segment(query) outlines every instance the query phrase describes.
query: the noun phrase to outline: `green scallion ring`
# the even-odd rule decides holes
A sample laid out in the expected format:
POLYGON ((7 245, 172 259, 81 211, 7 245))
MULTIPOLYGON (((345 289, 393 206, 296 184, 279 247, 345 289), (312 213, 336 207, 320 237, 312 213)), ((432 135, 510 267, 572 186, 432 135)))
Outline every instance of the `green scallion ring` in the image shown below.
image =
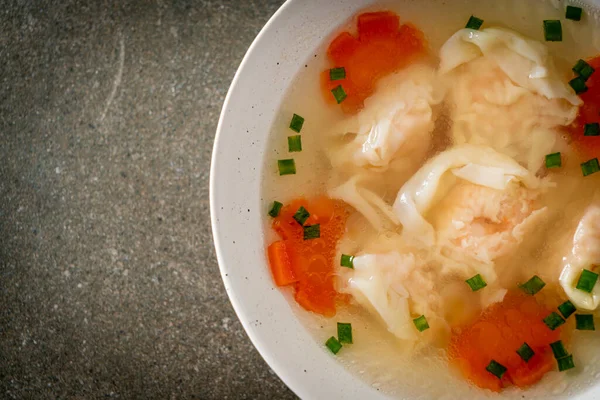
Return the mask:
POLYGON ((347 344, 352 344, 353 342, 352 329, 352 325, 349 323, 339 323, 338 321, 337 325, 338 339, 340 343, 347 344))

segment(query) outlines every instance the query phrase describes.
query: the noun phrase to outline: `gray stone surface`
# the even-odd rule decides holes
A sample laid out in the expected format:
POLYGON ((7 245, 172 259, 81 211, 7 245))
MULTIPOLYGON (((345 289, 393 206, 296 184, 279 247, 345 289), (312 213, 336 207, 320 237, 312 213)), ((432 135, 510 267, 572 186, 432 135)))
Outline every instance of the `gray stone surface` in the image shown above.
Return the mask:
POLYGON ((243 398, 294 398, 252 347, 229 303, 218 273, 210 230, 208 192, 209 161, 218 116, 227 88, 245 51, 266 20, 281 5, 281 0, 46 1, 4 0, 0 14, 0 398, 16 399, 171 398, 234 399, 243 398))

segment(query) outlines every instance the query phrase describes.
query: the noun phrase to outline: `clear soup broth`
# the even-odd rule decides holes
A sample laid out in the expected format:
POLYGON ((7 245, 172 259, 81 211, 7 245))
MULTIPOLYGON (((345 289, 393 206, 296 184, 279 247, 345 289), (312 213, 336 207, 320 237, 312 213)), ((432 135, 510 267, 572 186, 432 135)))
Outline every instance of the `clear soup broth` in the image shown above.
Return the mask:
MULTIPOLYGON (((456 79, 440 78, 445 44, 462 28, 473 14, 485 22, 478 31, 500 27, 546 46, 556 68, 556 79, 566 85, 575 76, 571 69, 578 59, 588 60, 600 55, 600 32, 595 8, 575 2, 536 0, 470 1, 423 1, 400 0, 380 2, 361 12, 388 10, 398 14, 401 24, 411 23, 424 34, 428 55, 415 63, 433 71, 429 103, 432 111, 428 127, 414 128, 418 137, 403 138, 403 144, 385 142, 373 152, 376 162, 365 156, 364 146, 349 151, 343 150, 361 136, 345 123, 370 109, 396 101, 393 96, 374 101, 366 100, 363 108, 351 114, 325 99, 322 83, 322 72, 334 67, 326 52, 333 38, 344 30, 356 35, 356 17, 334 31, 301 67, 278 112, 265 158, 262 195, 267 212, 274 199, 285 205, 299 197, 313 198, 322 195, 348 200, 335 189, 356 176, 365 176, 358 185, 386 205, 381 207, 368 200, 378 222, 374 222, 353 204, 349 204, 344 233, 336 248, 335 288, 346 300, 337 302, 335 316, 327 317, 306 310, 294 300, 294 287, 280 288, 300 320, 320 345, 337 333, 337 322, 352 323, 353 341, 334 356, 359 378, 392 397, 400 393, 414 399, 450 399, 471 397, 536 398, 566 398, 592 387, 600 375, 600 336, 594 332, 576 329, 573 315, 561 328, 561 338, 574 360, 575 368, 560 372, 554 366, 539 382, 522 388, 503 382, 499 393, 477 386, 448 357, 450 343, 457 330, 477 319, 490 305, 501 301, 506 290, 515 290, 535 274, 547 284, 535 297, 549 309, 566 300, 579 301, 564 289, 560 277, 577 245, 574 236, 591 207, 600 203, 600 173, 582 174, 582 163, 600 155, 600 146, 582 151, 571 133, 583 104, 575 104, 576 92, 562 96, 558 108, 530 124, 512 129, 522 118, 530 118, 528 101, 548 100, 548 95, 509 76, 512 90, 527 90, 518 107, 511 108, 502 100, 489 100, 493 111, 474 117, 482 132, 490 129, 497 133, 482 139, 467 128, 461 133, 463 118, 477 112, 479 90, 469 94, 469 105, 460 91, 461 78, 467 91, 472 90, 478 71, 492 65, 507 73, 491 50, 449 72, 456 79), (358 265, 353 272, 338 265, 340 254, 378 255, 392 252, 409 253, 420 261, 412 268, 429 272, 439 308, 418 291, 418 280, 398 281, 408 287, 397 291, 408 308, 411 320, 420 315, 436 314, 427 331, 402 333, 403 328, 392 329, 389 319, 360 287, 358 265), (485 191, 469 167, 487 160, 455 164, 440 177, 429 206, 418 209, 427 226, 433 226, 433 243, 419 237, 424 231, 409 229, 399 193, 411 196, 410 183, 419 179, 419 172, 457 146, 475 144, 510 158, 524 170, 518 173, 502 172, 515 189, 500 189, 487 181, 496 170, 484 169, 485 191), (488 203, 510 204, 503 221, 487 221, 490 204, 480 204, 478 198, 494 192, 488 203), (561 20, 562 41, 545 41, 543 20, 561 20), (473 294, 463 281, 478 271, 489 286, 473 294), (539 128, 551 132, 552 140, 547 140, 546 132, 539 133, 541 140, 514 140, 509 136, 520 129, 533 137, 539 128), (294 158, 296 174, 279 176, 277 160, 294 158), (579 22, 564 18, 566 5, 583 7, 583 16, 579 22), (288 152, 288 136, 301 134, 302 152, 288 152), (300 134, 289 129, 291 115, 300 115, 305 119, 300 134), (410 140, 426 141, 425 149, 402 151, 410 140), (549 165, 546 155, 560 153, 561 167, 549 165), (469 212, 467 227, 459 215, 467 207, 469 212), (554 119, 564 110, 564 122, 554 119), (438 319, 445 327, 436 329, 438 319), (454 271, 445 275, 446 266, 454 271), (414 160, 408 156, 421 152, 414 160)), ((390 87, 411 79, 411 62, 389 76, 382 77, 371 96, 378 96, 386 85, 390 87)), ((272 218, 265 212, 265 247, 282 238, 272 229, 272 218)), ((395 291, 392 272, 378 286, 395 291)), ((578 312, 596 316, 595 309, 582 308, 577 304, 578 312)), ((509 90, 491 85, 484 94, 509 90)), ((588 257, 586 268, 593 272, 596 261, 588 257)), ((383 114, 373 111, 374 125, 383 114)), ((414 197, 417 203, 424 190, 422 186, 414 197)), ((489 82, 483 73, 482 88, 489 82)))

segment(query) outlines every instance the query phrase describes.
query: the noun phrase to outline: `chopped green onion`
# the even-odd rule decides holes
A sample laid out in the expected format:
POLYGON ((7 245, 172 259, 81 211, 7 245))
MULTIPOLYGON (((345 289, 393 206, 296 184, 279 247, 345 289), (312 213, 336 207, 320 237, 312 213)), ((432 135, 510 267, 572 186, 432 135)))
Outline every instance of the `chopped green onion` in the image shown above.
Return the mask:
POLYGON ((575 314, 576 322, 576 329, 579 330, 589 330, 594 331, 595 329, 594 319, 592 314, 575 314))
POLYGON ((597 123, 591 123, 585 124, 584 131, 584 136, 600 136, 600 124, 596 122, 597 123))
POLYGON ((342 80, 346 78, 346 72, 344 67, 340 67, 338 68, 334 68, 330 69, 330 79, 331 81, 342 80))
POLYGON ((544 20, 543 22, 545 41, 562 41, 562 28, 560 20, 544 20))
POLYGON ((277 201, 274 201, 272 206, 269 212, 268 213, 270 216, 274 218, 278 216, 283 205, 283 204, 277 201))
POLYGON ((320 224, 315 224, 313 225, 304 226, 303 229, 303 236, 304 240, 308 240, 313 239, 320 238, 320 224))
POLYGON ((570 6, 566 6, 566 11, 565 18, 568 19, 576 21, 580 21, 581 20, 582 12, 582 8, 578 7, 570 6))
POLYGON ((565 348, 561 340, 558 340, 558 341, 551 343, 550 346, 554 355, 555 359, 560 359, 565 357, 569 355, 569 354, 565 348))
POLYGON ((593 272, 586 269, 583 269, 577 283, 576 288, 587 293, 591 293, 598 279, 598 274, 593 272))
POLYGON ((585 61, 581 59, 580 59, 572 69, 575 73, 581 77, 585 81, 587 81, 592 74, 594 73, 595 69, 585 61))
POLYGON ((559 315, 555 312, 550 313, 547 317, 543 319, 543 322, 552 330, 554 330, 560 326, 565 323, 565 320, 559 315))
POLYGON ((533 357, 535 353, 531 347, 525 342, 524 342, 522 346, 517 350, 516 351, 519 356, 526 362, 527 362, 533 357))
POLYGON ((352 331, 352 327, 350 323, 337 323, 338 339, 340 343, 352 344, 353 342, 352 331))
POLYGON ((576 310, 576 308, 570 300, 567 300, 559 306, 558 305, 558 309, 565 319, 566 319, 573 314, 576 310))
POLYGON ((298 133, 300 133, 303 126, 304 120, 304 118, 296 114, 293 114, 293 116, 289 126, 289 128, 298 133))
POLYGON ((558 363, 559 371, 563 371, 574 367, 572 356, 568 353, 563 344, 561 340, 556 341, 550 344, 553 354, 558 363))
POLYGON ((470 29, 478 30, 482 25, 484 21, 472 15, 469 19, 465 27, 465 28, 470 29))
POLYGON ((300 206, 293 216, 293 217, 299 224, 303 226, 307 219, 310 217, 310 213, 302 206, 300 206))
POLYGON ((353 260, 354 260, 354 256, 350 255, 342 254, 340 264, 341 266, 349 268, 354 269, 353 260))
POLYGON ((582 172, 584 177, 600 171, 600 166, 597 158, 595 158, 581 164, 581 166, 582 172))
POLYGON ((301 135, 295 135, 293 136, 289 136, 288 139, 288 148, 289 152, 301 152, 302 150, 302 146, 301 135))
POLYGON ((338 104, 339 104, 346 99, 347 95, 342 86, 340 84, 333 89, 331 91, 335 98, 338 104))
POLYGON ((558 368, 560 372, 570 369, 574 368, 573 355, 568 355, 570 356, 567 356, 557 360, 558 368))
POLYGON ((487 286, 487 284, 481 276, 479 273, 471 278, 466 280, 465 282, 469 285, 473 292, 477 291, 487 286))
POLYGON ((486 370, 494 375, 499 379, 502 379, 503 376, 507 370, 508 369, 501 364, 494 360, 491 360, 487 367, 486 366, 486 370))
POLYGON ((561 167, 562 165, 561 154, 562 153, 558 152, 557 153, 547 154, 545 157, 545 162, 546 168, 554 168, 561 167))
POLYGON ((417 329, 421 332, 423 332, 425 330, 429 329, 429 325, 424 315, 421 315, 420 317, 413 319, 413 322, 417 329))
POLYGON ((580 94, 586 92, 588 89, 586 85, 586 80, 583 78, 579 76, 569 81, 569 85, 573 88, 576 93, 576 94, 580 94))
POLYGON ((334 354, 338 353, 342 347, 342 345, 336 338, 332 336, 327 340, 325 344, 328 349, 334 354))
POLYGON ((544 281, 536 275, 534 275, 531 279, 524 283, 519 285, 520 288, 526 293, 530 295, 534 295, 537 293, 546 285, 544 281))
POLYGON ((281 159, 283 160, 278 160, 278 164, 279 174, 281 175, 285 175, 296 174, 296 168, 294 159, 281 159))

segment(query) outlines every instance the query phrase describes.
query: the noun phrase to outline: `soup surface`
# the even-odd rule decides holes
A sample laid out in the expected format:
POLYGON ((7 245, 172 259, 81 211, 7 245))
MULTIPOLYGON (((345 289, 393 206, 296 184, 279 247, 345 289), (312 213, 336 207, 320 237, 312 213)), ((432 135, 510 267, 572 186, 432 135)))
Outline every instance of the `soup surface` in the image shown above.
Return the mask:
POLYGON ((562 398, 587 389, 600 376, 598 335, 592 331, 600 298, 600 284, 596 286, 600 252, 600 85, 600 36, 595 10, 574 2, 534 0, 471 1, 417 1, 401 0, 377 3, 334 31, 301 69, 277 115, 265 161, 262 197, 265 202, 265 244, 274 280, 308 330, 350 370, 386 394, 408 394, 414 398, 504 397, 509 398, 562 398))

